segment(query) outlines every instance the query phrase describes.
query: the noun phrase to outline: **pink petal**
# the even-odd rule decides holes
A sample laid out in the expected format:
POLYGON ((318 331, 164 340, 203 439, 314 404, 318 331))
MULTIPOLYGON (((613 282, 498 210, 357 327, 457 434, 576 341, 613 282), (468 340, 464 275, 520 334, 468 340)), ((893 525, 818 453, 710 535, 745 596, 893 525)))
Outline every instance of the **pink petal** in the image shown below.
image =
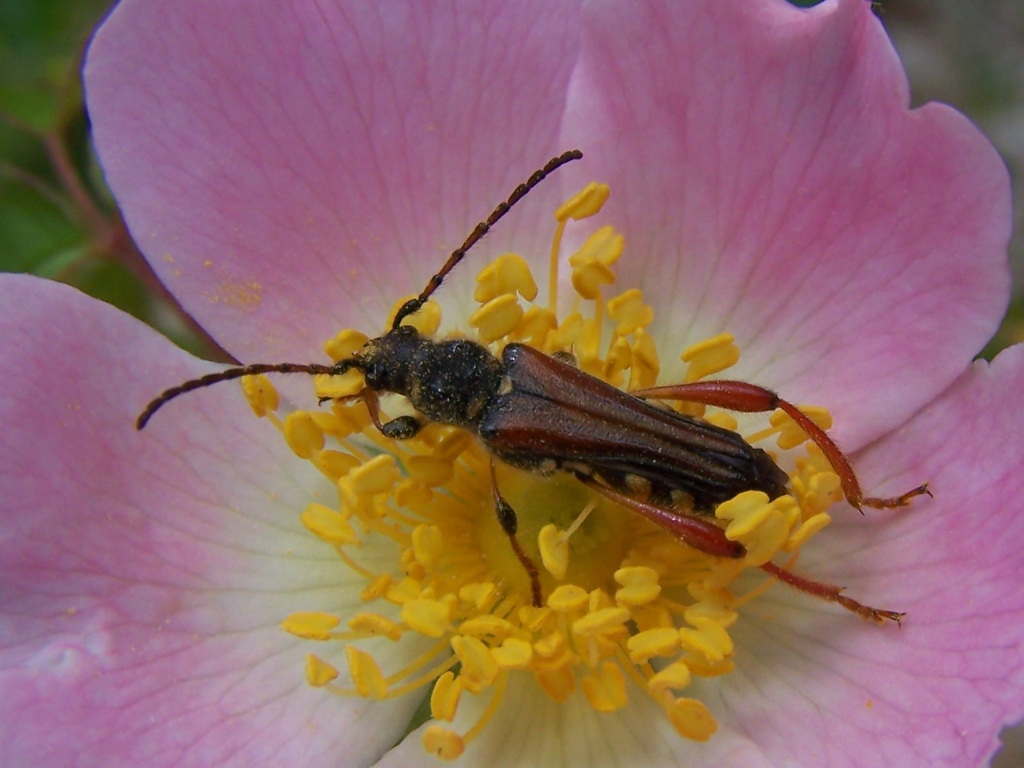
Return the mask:
MULTIPOLYGON (((706 744, 692 743, 675 736, 662 713, 645 694, 633 689, 628 708, 612 715, 597 715, 578 694, 563 705, 554 704, 528 680, 512 679, 503 708, 461 760, 465 766, 630 766, 712 765, 721 768, 873 768, 884 765, 905 768, 966 768, 983 765, 997 747, 1000 727, 1024 718, 1024 593, 1020 589, 1024 519, 1017 511, 1024 484, 1020 471, 1020 436, 1024 431, 1024 417, 1018 406, 1024 374, 1024 345, 1004 352, 991 366, 980 362, 940 399, 898 433, 856 459, 865 479, 882 490, 899 491, 922 479, 930 479, 936 497, 897 513, 874 512, 837 520, 804 550, 799 570, 806 575, 848 585, 848 594, 881 606, 908 611, 902 627, 878 627, 827 604, 778 586, 745 608, 735 630, 737 672, 697 683, 690 692, 705 701, 719 721, 720 731, 706 744)), ((422 748, 418 731, 382 759, 380 768, 413 764, 422 748)), ((456 726, 469 727, 487 702, 467 697, 456 726)))
MULTIPOLYGON (((165 283, 204 327, 241 360, 310 359, 338 329, 356 324, 368 330, 381 329, 394 302, 419 291, 447 256, 511 189, 556 152, 566 84, 576 55, 579 33, 574 0, 478 5, 472 11, 430 3, 203 2, 199 0, 124 0, 93 40, 86 70, 88 101, 103 167, 138 242, 165 283)), ((515 212, 487 244, 494 254, 514 240, 519 248, 543 252, 551 233, 521 228, 515 212)), ((551 183, 529 204, 549 217, 561 194, 551 183)), ((475 269, 459 272, 445 289, 451 297, 465 297, 475 269)))
MULTIPOLYGON (((560 705, 539 691, 534 681, 524 675, 511 678, 502 707, 478 739, 470 742, 459 762, 460 768, 500 766, 504 768, 576 768, 581 765, 590 768, 675 768, 692 765, 705 765, 717 768, 772 768, 772 765, 746 735, 733 732, 720 733, 706 744, 696 745, 679 737, 658 705, 629 680, 628 685, 629 705, 624 709, 612 714, 597 713, 579 690, 560 705)), ((375 768, 395 768, 422 764, 422 727, 384 756, 375 768)), ((456 723, 463 730, 474 722, 486 702, 486 694, 482 699, 465 696, 456 723)))
POLYGON ((909 111, 907 82, 889 41, 865 0, 832 0, 805 12, 781 0, 695 0, 685 3, 588 3, 581 61, 571 84, 564 138, 588 151, 587 171, 612 184, 612 197, 602 216, 624 229, 628 248, 619 265, 622 285, 641 285, 660 316, 656 333, 666 352, 727 329, 735 334, 744 353, 737 374, 779 388, 800 402, 824 403, 837 415, 837 431, 847 446, 856 446, 894 427, 948 385, 997 328, 1009 296, 1006 248, 1011 221, 1006 169, 988 142, 962 116, 939 104, 909 111))
POLYGON ((763 620, 742 622, 736 663, 743 674, 723 679, 720 707, 729 709, 731 726, 751 735, 774 764, 829 766, 981 766, 997 747, 1000 727, 1024 718, 1024 594, 1020 589, 1024 520, 1018 509, 1024 486, 1020 470, 1024 415, 1019 406, 1024 369, 1024 345, 1005 351, 991 366, 980 361, 953 388, 897 432, 855 460, 864 480, 881 492, 897 492, 927 479, 935 495, 902 512, 844 516, 812 542, 801 558, 800 572, 848 587, 848 594, 877 606, 907 611, 902 629, 872 626, 777 586, 754 610, 763 620))
POLYGON ((310 643, 286 636, 276 625, 292 611, 324 608, 350 615, 358 602, 349 574, 328 546, 318 546, 298 523, 298 513, 312 497, 330 498, 331 489, 285 451, 270 426, 253 419, 236 387, 211 388, 170 405, 140 434, 132 420, 146 401, 165 387, 209 369, 128 316, 55 283, 6 275, 0 281, 3 392, 0 413, 5 432, 0 467, 0 495, 5 501, 0 522, 0 753, 10 766, 186 766, 339 765, 339 755, 365 763, 399 736, 415 700, 376 706, 341 700, 306 686, 302 669, 310 643))

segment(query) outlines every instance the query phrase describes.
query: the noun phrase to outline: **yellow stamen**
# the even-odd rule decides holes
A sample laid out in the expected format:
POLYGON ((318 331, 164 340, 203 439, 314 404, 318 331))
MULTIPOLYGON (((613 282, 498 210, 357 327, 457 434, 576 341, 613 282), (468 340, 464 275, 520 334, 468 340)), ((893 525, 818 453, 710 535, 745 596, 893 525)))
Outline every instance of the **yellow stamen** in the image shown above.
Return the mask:
POLYGON ((476 328, 481 342, 489 343, 508 335, 515 329, 523 316, 523 310, 514 294, 504 294, 493 299, 484 305, 469 317, 468 322, 470 326, 476 328))
POLYGON ((265 375, 245 376, 241 381, 243 391, 255 415, 259 418, 265 417, 268 413, 276 411, 279 405, 279 398, 275 387, 265 375))
POLYGON ((654 569, 642 566, 634 566, 634 567, 622 568, 615 572, 614 580, 623 586, 615 592, 615 600, 619 605, 630 606, 640 606, 651 602, 661 593, 661 587, 658 582, 658 574, 654 569))
POLYGON ((569 262, 573 266, 572 281, 575 289, 584 299, 597 300, 600 296, 600 286, 613 284, 615 278, 610 266, 622 255, 625 239, 610 226, 605 226, 593 233, 578 251, 570 257, 569 262))
POLYGON ((649 325, 654 320, 654 311, 652 307, 644 302, 642 290, 633 288, 608 301, 608 315, 617 322, 614 333, 619 336, 627 336, 649 325))
POLYGON ((473 693, 479 693, 494 681, 499 671, 499 666, 488 647, 478 638, 462 636, 456 636, 452 638, 452 648, 462 665, 459 678, 462 682, 465 689, 473 693))
POLYGON ((667 657, 677 652, 680 646, 680 638, 679 633, 675 628, 661 627, 644 631, 630 637, 627 643, 627 648, 631 662, 637 665, 643 664, 655 657, 667 657))
POLYGON ((395 641, 399 640, 402 635, 402 628, 390 619, 381 615, 366 613, 357 613, 347 624, 353 632, 366 636, 383 636, 395 641))
POLYGON ((280 625, 282 629, 289 633, 302 638, 321 641, 330 639, 333 630, 340 625, 341 620, 337 616, 321 612, 301 612, 292 614, 285 619, 280 625))
POLYGON ((517 254, 509 253, 500 256, 480 272, 477 278, 477 286, 473 299, 482 305, 503 295, 518 294, 531 303, 536 297, 538 290, 528 263, 517 254))
POLYGON ((325 353, 335 362, 351 358, 353 354, 360 350, 368 340, 367 334, 351 329, 345 329, 340 332, 332 339, 325 343, 324 348, 325 353))
POLYGON ((461 677, 456 677, 453 672, 447 671, 440 676, 435 683, 431 694, 430 701, 431 714, 435 719, 450 722, 454 719, 463 688, 461 677))
POLYGON ((375 699, 382 699, 386 697, 387 689, 387 683, 376 662, 371 655, 349 644, 346 648, 350 674, 360 696, 375 699))
POLYGON ((722 371, 736 364, 739 359, 740 351, 731 334, 724 333, 688 347, 682 354, 680 359, 688 365, 685 377, 686 382, 698 381, 708 376, 722 371))
POLYGON ((618 665, 610 661, 606 661, 582 679, 582 688, 591 706, 599 712, 613 712, 624 707, 627 703, 627 697, 625 685, 625 678, 621 669, 618 665))
MULTIPOLYGON (((359 394, 366 388, 362 373, 354 368, 341 376, 314 376, 314 395, 338 400, 331 406, 277 416, 278 397, 266 377, 247 377, 241 382, 254 412, 278 429, 296 455, 312 463, 336 488, 337 498, 310 502, 301 513, 301 523, 366 584, 357 593, 367 610, 354 611, 342 632, 338 615, 313 611, 291 614, 281 626, 293 635, 321 642, 344 642, 351 688, 338 685, 338 669, 311 654, 305 663, 308 684, 337 695, 382 699, 407 695, 431 685, 430 713, 437 722, 454 723, 464 694, 489 696, 483 714, 464 734, 434 723, 423 730, 423 747, 443 759, 456 759, 495 716, 511 675, 527 675, 552 701, 565 702, 579 687, 592 709, 611 713, 629 705, 627 678, 656 701, 681 737, 705 741, 717 729, 710 711, 696 699, 676 698, 695 678, 724 675, 733 669, 735 611, 772 583, 737 595, 734 583, 741 574, 784 553, 792 559, 829 520, 826 509, 842 495, 840 480, 821 453, 788 417, 774 413, 748 441, 777 439, 783 468, 791 468, 788 493, 774 500, 759 492, 742 493, 718 507, 713 518, 747 551, 743 559, 713 558, 682 544, 665 531, 610 503, 565 472, 545 477, 495 463, 495 480, 519 520, 516 541, 539 574, 542 606, 536 606, 531 579, 494 514, 490 467, 493 460, 471 432, 430 423, 408 440, 389 441, 373 425, 359 394), (387 674, 361 645, 374 638, 411 650, 402 667, 387 674)), ((608 188, 594 184, 558 210, 546 307, 533 305, 539 289, 526 261, 516 254, 504 254, 480 272, 474 296, 480 307, 467 321, 496 356, 509 341, 528 343, 618 387, 637 388, 657 385, 661 358, 647 329, 655 313, 638 288, 628 288, 605 302, 602 293, 616 280, 613 266, 623 252, 624 238, 610 226, 597 229, 569 259, 577 295, 573 313, 557 316, 557 271, 565 223, 595 214, 607 199, 608 188)), ((740 351, 728 333, 691 346, 683 354, 688 382, 721 373, 737 362, 740 351)), ((365 333, 343 330, 324 346, 334 361, 349 360, 367 341, 365 333)), ((440 306, 431 301, 404 321, 431 337, 441 325, 440 306)), ((733 415, 702 406, 667 404, 735 430, 733 415)), ((381 421, 408 411, 395 397, 380 401, 381 421)), ((824 410, 804 409, 821 426, 831 421, 824 410)), ((637 496, 655 492, 637 481, 637 496)), ((684 501, 678 501, 678 514, 688 514, 684 501)))
POLYGON ((670 721, 680 735, 686 738, 697 741, 706 741, 717 731, 717 724, 705 705, 699 701, 692 699, 678 699, 667 710, 670 721))
POLYGON ((582 610, 586 606, 590 599, 587 591, 574 584, 562 585, 555 589, 549 597, 547 603, 552 610, 561 613, 569 613, 582 610))
POLYGON ((527 641, 516 638, 508 638, 498 647, 492 651, 495 660, 502 669, 524 669, 528 667, 533 655, 533 646, 527 641))
POLYGON ((563 222, 569 219, 580 220, 596 215, 601 209, 610 195, 610 186, 595 182, 591 182, 556 210, 555 217, 556 221, 563 222))
POLYGON ((324 435, 310 414, 300 411, 289 414, 286 418, 284 424, 284 435, 287 442, 292 451, 302 458, 309 459, 318 453, 324 446, 324 435))
POLYGON ((301 521, 310 531, 323 540, 333 544, 340 545, 353 543, 358 540, 355 531, 346 518, 337 511, 319 503, 310 503, 302 514, 301 521))
POLYGON ((314 390, 318 399, 323 398, 338 399, 357 394, 364 386, 361 374, 354 369, 340 375, 330 375, 322 374, 314 377, 314 390))
POLYGON ((568 568, 569 556, 568 537, 558 530, 556 526, 550 524, 543 527, 539 535, 539 547, 542 564, 549 573, 559 581, 565 578, 568 568))
POLYGON ((630 613, 626 608, 618 607, 610 607, 601 609, 591 613, 573 623, 573 631, 581 635, 597 635, 620 631, 624 626, 625 622, 630 618, 630 613))
POLYGON ((660 698, 665 694, 673 690, 681 690, 687 687, 693 678, 690 669, 684 662, 676 662, 669 665, 651 677, 648 682, 648 686, 651 692, 656 698, 660 698))
POLYGON ((465 748, 465 742, 458 734, 448 729, 435 725, 431 725, 424 731, 423 738, 424 749, 428 752, 443 760, 454 760, 461 756, 465 748))
POLYGON ((450 601, 444 602, 438 600, 422 599, 408 601, 402 608, 402 619, 413 630, 429 637, 442 637, 448 630, 452 616, 452 607, 450 601))
POLYGON ((381 454, 362 465, 352 470, 346 477, 350 491, 355 495, 364 496, 386 493, 391 489, 400 477, 394 457, 386 454, 381 454))
POLYGON ((323 687, 337 678, 339 674, 336 668, 320 659, 316 656, 312 654, 308 654, 306 658, 306 679, 308 684, 314 687, 323 687))

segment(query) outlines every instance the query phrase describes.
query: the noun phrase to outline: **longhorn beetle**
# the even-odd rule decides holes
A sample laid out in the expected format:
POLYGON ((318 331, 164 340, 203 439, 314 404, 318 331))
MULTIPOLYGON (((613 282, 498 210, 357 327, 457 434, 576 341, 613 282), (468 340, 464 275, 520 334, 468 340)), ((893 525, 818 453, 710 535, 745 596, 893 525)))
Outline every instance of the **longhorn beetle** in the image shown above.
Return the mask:
MULTIPOLYGON (((764 450, 751 446, 738 433, 650 404, 649 400, 681 400, 745 412, 785 411, 817 444, 841 480, 842 492, 853 507, 897 508, 929 490, 925 484, 894 498, 865 498, 849 461, 827 434, 797 408, 768 389, 740 381, 721 380, 655 387, 626 393, 576 368, 573 364, 519 343, 508 343, 499 359, 479 343, 465 339, 433 340, 402 322, 418 311, 471 249, 518 201, 556 169, 583 156, 574 149, 550 160, 480 222, 417 296, 401 305, 388 332, 367 342, 359 352, 332 365, 281 363, 244 365, 209 374, 168 389, 148 404, 136 422, 140 431, 159 408, 179 395, 220 382, 256 374, 294 373, 338 375, 354 368, 362 373, 366 384, 359 393, 344 399, 363 400, 376 427, 386 437, 402 441, 416 435, 426 419, 475 432, 494 458, 518 468, 541 473, 565 471, 599 494, 635 512, 702 552, 724 558, 742 558, 746 551, 711 520, 715 506, 747 490, 763 491, 771 500, 786 493, 787 476, 764 450), (378 396, 382 391, 405 396, 419 413, 381 422, 378 396), (682 510, 679 497, 688 499, 690 510, 682 510)), ((807 579, 768 562, 760 568, 791 586, 873 620, 899 622, 902 613, 872 608, 842 594, 841 588, 807 579)), ((517 516, 496 485, 492 458, 491 476, 496 515, 516 555, 530 576, 533 603, 543 602, 538 570, 517 541, 517 516)))

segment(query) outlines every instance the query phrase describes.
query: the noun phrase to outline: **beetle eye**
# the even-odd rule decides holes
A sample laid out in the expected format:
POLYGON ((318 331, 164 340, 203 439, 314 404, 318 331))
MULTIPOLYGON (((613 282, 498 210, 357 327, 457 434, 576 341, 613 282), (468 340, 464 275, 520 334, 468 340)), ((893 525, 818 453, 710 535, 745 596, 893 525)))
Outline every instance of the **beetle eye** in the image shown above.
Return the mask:
POLYGON ((371 363, 364 367, 364 378, 367 386, 373 389, 383 388, 384 380, 386 374, 385 367, 379 363, 371 363))

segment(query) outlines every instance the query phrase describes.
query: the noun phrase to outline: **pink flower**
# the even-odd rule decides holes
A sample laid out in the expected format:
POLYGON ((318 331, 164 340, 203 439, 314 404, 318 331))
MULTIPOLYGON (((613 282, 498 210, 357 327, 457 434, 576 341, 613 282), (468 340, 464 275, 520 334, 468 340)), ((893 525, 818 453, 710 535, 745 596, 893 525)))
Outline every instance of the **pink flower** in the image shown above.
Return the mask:
MULTIPOLYGON (((679 737, 652 699, 638 695, 615 714, 596 714, 579 693, 557 705, 528 678, 512 676, 501 707, 461 760, 464 765, 966 766, 982 764, 998 746, 998 728, 1024 717, 1024 572, 1021 462, 1023 350, 1012 347, 991 364, 969 362, 993 332, 1006 305, 1009 210, 1007 173, 987 142, 958 113, 936 104, 909 111, 906 81, 883 31, 863 0, 834 0, 804 12, 778 0, 689 0, 685 3, 537 2, 467 4, 123 0, 94 39, 85 75, 100 160, 136 239, 174 296, 223 346, 243 361, 323 360, 322 343, 347 326, 379 333, 395 300, 419 289, 476 222, 534 167, 562 149, 579 146, 587 156, 546 182, 495 228, 437 293, 448 328, 466 327, 475 271, 511 247, 543 269, 553 207, 587 180, 607 182, 613 193, 600 216, 626 236, 617 285, 640 288, 657 313, 649 332, 661 350, 675 350, 728 329, 744 353, 729 375, 772 387, 795 401, 825 404, 867 490, 893 494, 928 480, 936 497, 895 512, 837 510, 834 523, 802 553, 799 570, 908 615, 902 628, 875 626, 778 585, 745 607, 732 631, 737 672, 695 681, 690 691, 716 718, 719 732, 704 744, 679 737)), ((304 609, 356 614, 364 582, 298 522, 308 502, 331 498, 331 485, 250 414, 236 387, 218 386, 173 403, 141 434, 132 423, 147 401, 168 386, 213 370, 125 315, 54 283, 3 275, 2 516, 0 563, 0 752, 9 766, 323 766, 424 764, 419 736, 404 737, 419 695, 377 701, 337 697, 305 685, 302 668, 311 644, 279 630, 281 619, 304 609)), ((373 652, 385 670, 405 664, 403 650, 382 639, 373 652)), ((311 393, 282 381, 298 407, 311 408, 311 393)), ((683 367, 665 356, 660 381, 679 379, 683 367)))

